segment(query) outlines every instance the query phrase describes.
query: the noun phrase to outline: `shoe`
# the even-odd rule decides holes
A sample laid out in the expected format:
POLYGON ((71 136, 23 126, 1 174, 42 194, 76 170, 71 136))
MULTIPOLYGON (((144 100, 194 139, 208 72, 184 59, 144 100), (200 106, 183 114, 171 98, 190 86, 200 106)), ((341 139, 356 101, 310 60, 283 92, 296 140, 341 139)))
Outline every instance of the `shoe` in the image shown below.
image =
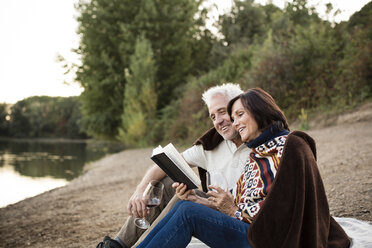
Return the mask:
POLYGON ((122 248, 121 244, 117 241, 113 239, 112 240, 109 236, 105 236, 103 240, 104 241, 102 241, 98 244, 96 248, 122 248))

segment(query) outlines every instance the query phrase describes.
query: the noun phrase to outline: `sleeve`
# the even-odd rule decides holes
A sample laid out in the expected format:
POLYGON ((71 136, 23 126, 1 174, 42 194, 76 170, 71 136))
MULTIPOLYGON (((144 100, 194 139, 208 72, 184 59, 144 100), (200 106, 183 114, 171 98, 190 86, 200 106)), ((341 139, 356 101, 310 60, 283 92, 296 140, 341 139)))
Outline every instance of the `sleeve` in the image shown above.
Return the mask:
POLYGON ((252 221, 254 218, 258 213, 264 201, 265 200, 261 200, 261 201, 251 204, 246 203, 242 203, 238 204, 238 208, 239 208, 235 215, 235 217, 239 220, 249 223, 252 223, 252 221))
MULTIPOLYGON (((238 209, 235 213, 235 218, 239 220, 243 221, 247 223, 252 223, 252 222, 254 218, 258 213, 264 201, 264 199, 259 200, 257 199, 253 201, 248 198, 247 195, 250 192, 247 188, 247 184, 243 185, 242 181, 244 176, 244 173, 239 179, 237 182, 235 196, 235 203, 238 208, 238 209)), ((260 189, 256 189, 255 191, 254 189, 254 194, 259 194, 260 189)))
POLYGON ((195 145, 190 148, 184 151, 183 154, 182 154, 186 162, 191 166, 195 166, 200 167, 204 169, 206 169, 207 165, 206 167, 207 162, 205 152, 202 146, 203 145, 195 145))

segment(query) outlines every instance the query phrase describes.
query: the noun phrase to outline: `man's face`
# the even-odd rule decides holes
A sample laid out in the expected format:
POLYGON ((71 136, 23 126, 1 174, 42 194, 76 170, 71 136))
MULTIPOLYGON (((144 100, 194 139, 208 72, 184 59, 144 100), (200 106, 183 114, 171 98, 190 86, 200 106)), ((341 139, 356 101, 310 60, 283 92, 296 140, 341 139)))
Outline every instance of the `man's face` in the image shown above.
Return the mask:
POLYGON ((228 102, 227 97, 221 94, 218 94, 211 98, 210 105, 208 106, 209 114, 214 126, 219 134, 225 139, 228 140, 232 140, 237 137, 238 133, 237 132, 233 127, 231 122, 230 117, 228 114, 227 109, 228 102))

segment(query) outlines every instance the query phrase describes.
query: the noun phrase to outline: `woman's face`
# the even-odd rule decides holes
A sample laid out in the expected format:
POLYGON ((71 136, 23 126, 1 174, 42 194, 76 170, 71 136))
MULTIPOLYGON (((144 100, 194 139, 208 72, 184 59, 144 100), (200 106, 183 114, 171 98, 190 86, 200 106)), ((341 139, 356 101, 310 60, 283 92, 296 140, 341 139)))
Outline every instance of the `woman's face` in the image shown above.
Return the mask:
POLYGON ((258 126, 255 120, 251 114, 248 110, 244 108, 240 99, 236 100, 232 107, 232 112, 233 126, 239 133, 243 142, 249 142, 253 140, 258 137, 261 133, 258 129, 258 126))

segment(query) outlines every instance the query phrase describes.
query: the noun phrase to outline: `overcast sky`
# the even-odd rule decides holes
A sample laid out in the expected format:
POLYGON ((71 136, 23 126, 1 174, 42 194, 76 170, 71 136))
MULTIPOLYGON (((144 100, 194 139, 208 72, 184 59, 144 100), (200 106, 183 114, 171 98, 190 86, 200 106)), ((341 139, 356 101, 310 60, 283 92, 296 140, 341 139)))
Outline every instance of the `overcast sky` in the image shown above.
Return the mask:
MULTIPOLYGON (((56 60, 57 53, 63 56, 70 62, 77 61, 77 57, 71 52, 71 48, 78 47, 78 38, 76 34, 77 24, 75 17, 74 3, 78 0, 0 0, 0 102, 14 103, 27 97, 37 95, 64 96, 79 95, 82 90, 77 84, 66 85, 63 81, 72 82, 72 79, 63 74, 64 71, 56 60)), ((326 2, 331 2, 335 9, 339 9, 343 12, 334 20, 338 21, 348 19, 350 15, 359 10, 371 0, 309 0, 310 3, 324 6, 326 2)), ((220 12, 229 8, 231 0, 210 1, 218 4, 220 12)), ((273 3, 280 7, 284 7, 284 0, 273 0, 273 3)), ((259 0, 258 3, 265 3, 267 0, 259 0)))

